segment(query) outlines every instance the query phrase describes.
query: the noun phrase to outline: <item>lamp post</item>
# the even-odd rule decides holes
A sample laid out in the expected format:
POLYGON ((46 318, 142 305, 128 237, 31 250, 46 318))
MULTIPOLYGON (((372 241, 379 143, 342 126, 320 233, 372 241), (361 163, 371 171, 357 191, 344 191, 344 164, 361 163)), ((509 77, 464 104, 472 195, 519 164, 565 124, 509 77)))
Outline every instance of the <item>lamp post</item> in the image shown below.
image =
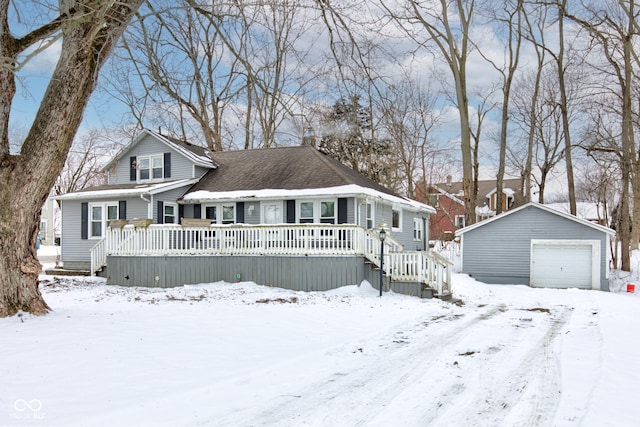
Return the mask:
POLYGON ((386 238, 386 223, 382 223, 380 226, 379 237, 381 242, 380 257, 380 273, 379 294, 382 298, 383 287, 384 265, 384 242, 386 238))

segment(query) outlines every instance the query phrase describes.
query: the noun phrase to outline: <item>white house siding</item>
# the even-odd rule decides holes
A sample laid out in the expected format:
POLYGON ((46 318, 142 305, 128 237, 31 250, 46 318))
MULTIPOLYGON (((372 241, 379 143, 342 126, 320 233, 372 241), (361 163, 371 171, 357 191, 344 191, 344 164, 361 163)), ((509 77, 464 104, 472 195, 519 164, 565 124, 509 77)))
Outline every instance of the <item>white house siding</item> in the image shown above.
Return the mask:
POLYGON ((608 290, 607 234, 601 231, 533 206, 529 206, 517 212, 500 217, 493 221, 463 233, 462 238, 462 272, 468 274, 482 282, 500 284, 520 284, 529 285, 530 273, 531 239, 561 240, 599 240, 601 250, 600 257, 600 290, 608 290))
MULTIPOLYGON (((151 135, 146 135, 143 139, 123 155, 123 156, 116 164, 115 170, 110 173, 110 184, 119 184, 130 183, 130 163, 129 159, 133 156, 137 157, 144 156, 167 153, 171 153, 171 177, 166 180, 176 180, 192 178, 193 172, 193 165, 192 161, 186 158, 180 153, 164 143, 159 143, 155 137, 151 135)), ((207 171, 202 168, 198 168, 203 173, 207 171)))

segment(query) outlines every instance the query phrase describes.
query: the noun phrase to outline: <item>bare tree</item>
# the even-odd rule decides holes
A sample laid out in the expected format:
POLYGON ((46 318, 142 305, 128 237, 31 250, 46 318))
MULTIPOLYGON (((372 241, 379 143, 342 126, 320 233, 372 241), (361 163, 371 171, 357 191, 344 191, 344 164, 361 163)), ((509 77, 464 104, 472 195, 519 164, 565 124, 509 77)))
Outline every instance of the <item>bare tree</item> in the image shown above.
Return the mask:
MULTIPOLYGON (((633 185, 634 213, 640 214, 640 160, 637 156, 635 144, 633 120, 632 87, 634 83, 634 67, 640 64, 634 45, 639 35, 637 21, 639 17, 634 0, 622 1, 606 1, 584 5, 584 18, 566 10, 566 3, 563 3, 563 14, 586 30, 609 66, 605 73, 614 77, 617 85, 616 94, 620 101, 620 116, 621 188, 622 192, 620 200, 619 211, 621 217, 619 233, 621 244, 621 269, 630 272, 630 247, 637 247, 640 236, 640 218, 634 218, 633 223, 635 229, 632 236, 630 232, 632 218, 629 212, 629 186, 633 185)), ((592 64, 596 70, 603 70, 602 63, 592 64)))
POLYGON ((576 204, 574 177, 572 154, 571 135, 569 123, 569 115, 566 82, 565 53, 565 38, 564 23, 567 0, 558 0, 558 21, 559 49, 557 53, 553 55, 557 65, 559 92, 561 98, 560 103, 560 107, 562 115, 562 122, 564 135, 565 149, 564 157, 565 157, 567 180, 570 209, 571 214, 576 215, 577 211, 576 204))
POLYGON ((537 142, 534 148, 534 158, 540 173, 540 177, 535 179, 538 189, 538 203, 545 203, 545 192, 548 179, 552 171, 563 158, 566 152, 562 149, 565 136, 561 108, 557 100, 553 84, 546 83, 544 90, 543 97, 538 104, 537 111, 535 115, 537 117, 534 136, 537 142))
POLYGON ((38 289, 38 275, 42 268, 37 259, 35 246, 41 208, 63 166, 89 97, 94 89, 99 71, 130 19, 140 5, 140 0, 62 2, 59 8, 49 3, 51 16, 44 22, 36 24, 21 36, 17 28, 9 28, 9 7, 21 14, 29 4, 0 0, 0 180, 3 184, 0 189, 0 317, 11 315, 21 310, 35 314, 45 314, 49 309, 38 289), (24 64, 23 54, 34 48, 50 45, 56 38, 61 40, 61 54, 35 118, 18 154, 12 155, 9 148, 9 117, 13 98, 16 92, 16 73, 24 64))
POLYGON ((244 70, 230 54, 222 38, 231 36, 221 31, 232 31, 234 38, 240 45, 246 41, 247 28, 235 25, 234 8, 224 4, 212 4, 209 16, 204 16, 190 7, 188 1, 159 2, 148 3, 144 14, 138 13, 122 40, 121 60, 112 66, 120 68, 126 66, 134 68, 134 73, 118 73, 120 77, 111 81, 111 86, 115 88, 115 94, 129 106, 133 117, 141 124, 154 120, 160 126, 182 138, 186 138, 196 131, 211 150, 219 151, 223 149, 224 119, 225 110, 243 86, 241 75, 244 70))
POLYGON ((315 32, 313 17, 318 13, 299 1, 238 1, 205 3, 188 0, 175 1, 149 2, 145 11, 139 14, 124 39, 122 51, 139 82, 114 80, 118 97, 130 105, 132 115, 141 126, 154 121, 181 138, 200 136, 211 150, 221 150, 236 146, 247 148, 275 146, 280 143, 279 128, 298 106, 325 64, 314 58, 313 44, 315 32))
POLYGON ((411 198, 416 198, 416 182, 431 182, 426 178, 431 175, 426 163, 436 161, 448 150, 437 145, 432 134, 434 127, 438 124, 439 116, 436 112, 435 104, 437 99, 432 93, 424 89, 417 84, 407 79, 398 85, 389 86, 386 96, 381 97, 380 106, 382 118, 381 123, 390 139, 396 159, 394 183, 391 187, 411 198))
POLYGON ((540 95, 542 75, 545 63, 545 28, 547 24, 547 8, 543 6, 533 5, 526 3, 526 13, 524 13, 525 26, 525 37, 530 43, 534 49, 536 54, 536 66, 533 80, 533 84, 528 93, 520 93, 520 96, 516 95, 514 101, 516 106, 516 110, 522 112, 520 122, 527 137, 527 141, 525 161, 521 171, 522 186, 525 200, 527 202, 531 201, 531 190, 532 186, 531 181, 533 170, 534 147, 535 141, 535 130, 537 126, 537 112, 538 100, 540 95), (520 104, 520 108, 516 105, 520 104))
POLYGON ((103 166, 113 157, 119 146, 104 138, 104 131, 92 130, 86 135, 74 142, 68 156, 64 166, 54 185, 54 194, 59 195, 78 191, 91 186, 108 184, 106 174, 102 172, 103 166))
POLYGON ((481 48, 477 50, 498 72, 502 79, 501 127, 499 137, 499 154, 496 187, 496 214, 500 214, 503 209, 503 181, 505 172, 507 145, 509 112, 512 83, 519 64, 523 30, 524 0, 503 0, 499 7, 494 3, 489 18, 500 26, 498 33, 505 31, 504 41, 504 54, 503 63, 499 63, 483 53, 481 48))
POLYGON ((473 178, 474 174, 469 111, 469 96, 467 86, 467 62, 471 48, 470 35, 471 24, 475 13, 475 0, 441 0, 437 2, 426 3, 421 1, 406 0, 404 11, 393 10, 383 1, 381 6, 386 9, 390 17, 398 23, 407 35, 417 43, 419 47, 431 46, 434 56, 444 60, 453 80, 456 104, 460 119, 460 144, 462 159, 465 212, 466 225, 474 224, 476 220, 476 192, 473 178))

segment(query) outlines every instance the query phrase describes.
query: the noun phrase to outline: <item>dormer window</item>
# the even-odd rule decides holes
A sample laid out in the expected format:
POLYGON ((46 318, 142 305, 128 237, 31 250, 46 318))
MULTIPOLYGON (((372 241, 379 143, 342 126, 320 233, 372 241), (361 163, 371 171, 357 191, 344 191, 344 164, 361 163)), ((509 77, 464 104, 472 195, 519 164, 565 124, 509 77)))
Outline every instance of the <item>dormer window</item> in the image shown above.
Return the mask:
POLYGON ((138 181, 159 180, 163 179, 164 175, 164 155, 160 154, 161 155, 146 156, 142 156, 138 157, 138 181))

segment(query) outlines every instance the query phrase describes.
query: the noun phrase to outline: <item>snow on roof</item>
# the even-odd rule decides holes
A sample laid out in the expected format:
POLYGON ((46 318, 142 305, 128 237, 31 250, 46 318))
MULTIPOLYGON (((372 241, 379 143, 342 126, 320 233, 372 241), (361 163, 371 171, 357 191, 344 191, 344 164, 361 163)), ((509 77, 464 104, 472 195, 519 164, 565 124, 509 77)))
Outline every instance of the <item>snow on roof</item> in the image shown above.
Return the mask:
MULTIPOLYGON (((601 220, 609 217, 605 213, 604 206, 591 202, 576 202, 576 216, 586 220, 601 220)), ((567 202, 561 202, 557 203, 549 203, 545 205, 551 208, 564 213, 570 213, 570 204, 567 202)))
POLYGON ((362 196, 366 197, 386 200, 392 203, 402 205, 409 208, 430 213, 435 213, 435 209, 428 205, 409 199, 395 196, 372 189, 352 184, 342 186, 313 189, 270 189, 246 190, 219 192, 200 190, 186 194, 181 200, 185 203, 192 204, 210 201, 231 200, 252 198, 269 199, 277 199, 301 197, 344 196, 362 196))
POLYGON ((135 196, 147 194, 155 194, 173 189, 192 185, 198 181, 197 179, 184 179, 180 180, 151 184, 146 184, 131 186, 132 185, 120 186, 108 186, 98 187, 93 190, 82 191, 56 196, 53 199, 60 200, 100 199, 98 198, 135 196))

